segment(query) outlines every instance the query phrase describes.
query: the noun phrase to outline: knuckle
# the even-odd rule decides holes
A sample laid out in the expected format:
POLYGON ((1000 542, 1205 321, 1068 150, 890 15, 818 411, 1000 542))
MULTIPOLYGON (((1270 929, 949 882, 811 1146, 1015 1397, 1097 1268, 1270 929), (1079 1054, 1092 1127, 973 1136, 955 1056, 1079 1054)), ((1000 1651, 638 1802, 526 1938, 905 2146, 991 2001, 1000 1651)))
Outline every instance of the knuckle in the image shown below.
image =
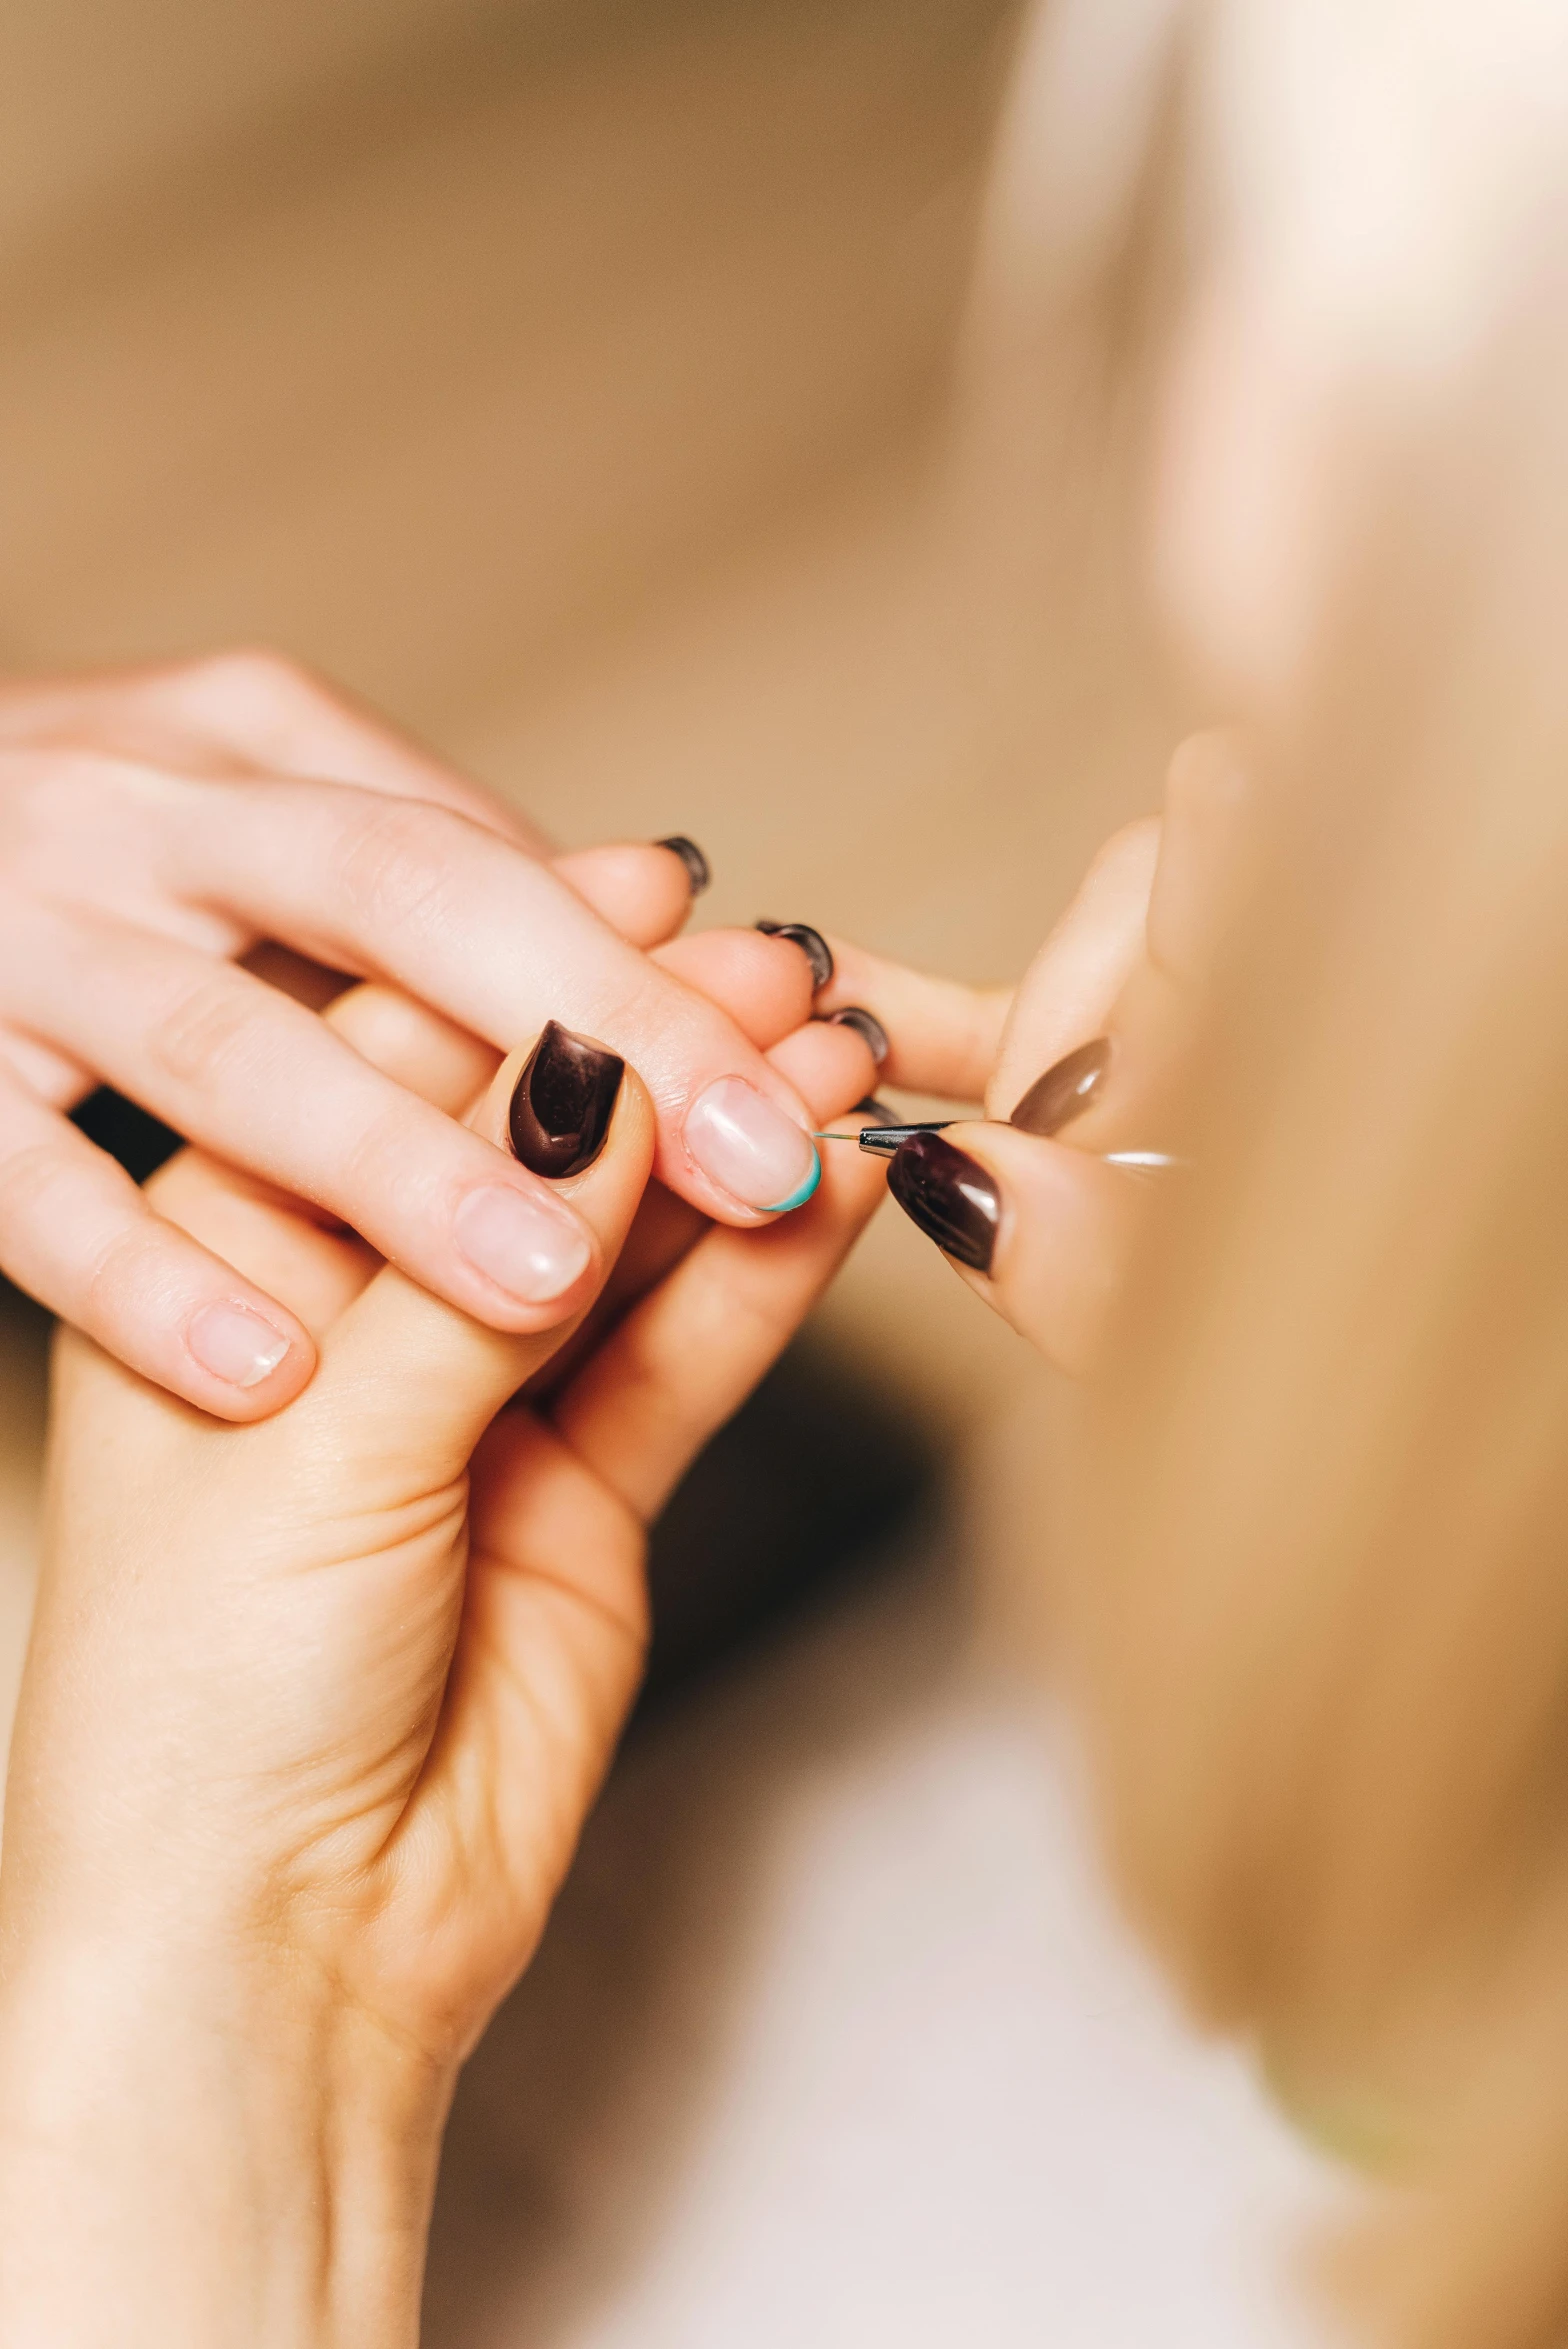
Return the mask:
POLYGON ((6 1149, 0 1140, 0 1240, 7 1241, 42 1216, 52 1217, 57 1205, 63 1152, 59 1143, 44 1139, 6 1149))
POLYGON ((394 1095, 390 1101, 370 1101, 363 1115, 346 1122, 335 1143, 330 1190, 331 1202, 353 1219, 375 1227, 368 1235, 386 1250, 404 1225, 417 1224, 426 1201, 431 1134, 424 1130, 412 1097, 394 1095))
POLYGON ((52 863, 62 846, 74 841, 78 850, 101 812, 109 783, 108 770, 112 762, 91 750, 47 742, 7 743, 0 751, 0 850, 7 873, 24 874, 43 861, 52 863))
POLYGON ((456 887, 452 858, 444 853, 457 822, 440 810, 415 802, 358 792, 344 812, 330 866, 336 896, 367 928, 390 935, 402 924, 428 925, 442 914, 456 887))
POLYGON ((162 1072, 182 1084, 207 1089, 248 1052, 254 1040, 257 1013, 248 988, 236 984, 226 965, 185 982, 152 1017, 145 1036, 149 1057, 162 1072))
POLYGON ((282 747, 310 730, 311 721, 336 705, 328 690, 307 668, 291 657, 263 645, 241 645, 216 652, 166 673, 152 688, 154 700, 223 737, 265 747, 269 742, 282 747))
POLYGON ((139 1215, 116 1222, 102 1237, 82 1271, 76 1318, 90 1331, 120 1326, 129 1297, 143 1286, 150 1259, 160 1252, 160 1234, 150 1218, 139 1215))
POLYGON ((110 748, 64 740, 0 745, 0 873, 29 897, 80 900, 102 895, 106 885, 123 892, 127 875, 148 868, 155 842, 179 819, 194 785, 188 776, 110 748))
POLYGON ((315 687, 307 671, 290 657, 268 646, 254 644, 229 647, 190 664, 182 674, 202 696, 219 706, 268 709, 292 704, 315 687))

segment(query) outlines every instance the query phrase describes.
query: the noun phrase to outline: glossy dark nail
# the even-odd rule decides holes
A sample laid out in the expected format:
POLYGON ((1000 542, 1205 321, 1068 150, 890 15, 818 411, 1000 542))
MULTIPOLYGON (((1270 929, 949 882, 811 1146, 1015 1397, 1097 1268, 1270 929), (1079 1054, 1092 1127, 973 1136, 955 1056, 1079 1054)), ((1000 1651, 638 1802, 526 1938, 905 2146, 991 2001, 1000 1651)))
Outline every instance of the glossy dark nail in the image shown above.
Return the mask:
POLYGON ((854 1104, 850 1115, 868 1118, 876 1127, 887 1127, 896 1126, 901 1122, 899 1113, 887 1104, 881 1102, 874 1097, 867 1097, 854 1104))
POLYGON ((676 855, 686 868, 692 897, 702 894, 710 886, 711 870, 707 859, 700 847, 688 837, 676 835, 658 840, 653 844, 676 855))
POLYGON ((1084 1111, 1100 1091, 1112 1050, 1108 1038, 1097 1038, 1062 1057, 1031 1085, 1015 1108, 1010 1121, 1013 1126, 1034 1135, 1048 1138, 1084 1111))
POLYGON ((912 1135, 894 1154, 889 1169, 889 1191, 917 1226, 958 1262, 981 1273, 989 1272, 1000 1223, 1000 1195, 992 1176, 979 1163, 932 1131, 912 1135))
POLYGON ((835 966, 831 951, 822 935, 811 926, 802 923, 759 920, 753 926, 765 935, 780 937, 796 945, 805 955, 812 969, 814 990, 819 990, 827 985, 833 976, 835 966))
POLYGON ((852 1006, 819 1016, 824 1024, 847 1026, 860 1036, 867 1045, 879 1067, 886 1061, 890 1053, 890 1041, 885 1030, 875 1016, 863 1007, 852 1006))
POLYGON ((509 1109, 509 1138, 515 1158, 532 1172, 556 1180, 582 1172, 602 1151, 624 1073, 624 1060, 553 1022, 546 1026, 517 1080, 509 1109))

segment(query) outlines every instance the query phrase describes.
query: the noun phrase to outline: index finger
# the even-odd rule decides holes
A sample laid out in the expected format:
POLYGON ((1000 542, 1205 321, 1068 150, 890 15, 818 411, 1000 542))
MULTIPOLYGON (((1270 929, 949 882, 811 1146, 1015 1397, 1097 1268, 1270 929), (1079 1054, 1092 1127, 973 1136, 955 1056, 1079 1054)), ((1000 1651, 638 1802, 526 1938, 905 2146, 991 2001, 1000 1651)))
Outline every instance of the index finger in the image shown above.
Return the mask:
POLYGON ((552 1018, 598 1035, 640 1071, 654 1103, 659 1179, 707 1215, 744 1226, 809 1198, 820 1172, 806 1109, 795 1092, 726 1014, 632 947, 534 857, 447 809, 324 783, 238 780, 193 793, 175 850, 175 885, 193 900, 220 901, 253 927, 337 968, 386 977, 498 1048, 552 1018))
POLYGON ((1038 1078, 1073 1049, 1100 1037, 1126 982, 1143 957, 1150 895, 1160 848, 1160 819, 1146 818, 1125 827, 1101 848, 1072 902, 1033 961, 1019 986, 984 1100, 991 1116, 1006 1119, 1038 1078))

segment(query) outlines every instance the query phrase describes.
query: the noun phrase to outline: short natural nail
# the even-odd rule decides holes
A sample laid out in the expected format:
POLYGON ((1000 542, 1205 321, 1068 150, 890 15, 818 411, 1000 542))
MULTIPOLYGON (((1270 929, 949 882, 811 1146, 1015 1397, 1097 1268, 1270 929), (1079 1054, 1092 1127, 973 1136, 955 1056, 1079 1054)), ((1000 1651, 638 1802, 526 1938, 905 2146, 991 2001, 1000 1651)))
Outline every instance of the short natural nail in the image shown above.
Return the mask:
POLYGON ((1000 1195, 993 1177, 981 1164, 936 1133, 916 1134, 896 1151, 889 1164, 888 1186, 895 1200, 926 1235, 957 1261, 981 1273, 989 1272, 1000 1222, 1000 1195))
POLYGON ((564 1209, 502 1184, 490 1184, 468 1193, 458 1207, 453 1226, 458 1249, 472 1266, 513 1299, 528 1304, 545 1302, 561 1295, 583 1274, 591 1259, 590 1245, 580 1228, 564 1209))
POLYGON ((834 974, 834 960, 827 942, 815 928, 802 923, 759 920, 755 925, 756 929, 766 935, 778 937, 796 945, 805 955, 812 971, 814 990, 819 991, 828 984, 834 974))
POLYGON ((691 895, 696 898, 710 886, 711 872, 707 858, 701 848, 688 837, 677 835, 657 840, 654 845, 669 851, 680 859, 687 871, 691 895))
POLYGON ((1089 1107, 1101 1087, 1111 1056, 1110 1040, 1102 1036, 1063 1056, 1030 1086, 1013 1111, 1010 1122, 1016 1128, 1044 1138, 1054 1134, 1089 1107))
POLYGON ((824 1023, 848 1027, 860 1036, 867 1045, 879 1067, 886 1061, 890 1053, 890 1041, 885 1030, 873 1014, 862 1007, 850 1006, 821 1016, 824 1023))
POLYGON ((263 1317, 244 1305, 227 1302, 206 1307, 195 1315, 187 1330, 187 1342, 194 1359, 215 1378, 242 1389, 254 1388, 272 1374, 290 1350, 290 1340, 263 1317))
POLYGON ((510 1103, 508 1129, 512 1152, 530 1171, 557 1181, 578 1173, 593 1163, 604 1146, 626 1066, 621 1058, 552 1021, 547 1024, 519 1076, 510 1103))
POLYGON ((726 1077, 709 1086, 692 1105, 685 1123, 685 1142, 695 1162, 714 1183, 744 1204, 757 1209, 783 1212, 805 1203, 820 1182, 820 1161, 810 1134, 742 1078, 726 1077))

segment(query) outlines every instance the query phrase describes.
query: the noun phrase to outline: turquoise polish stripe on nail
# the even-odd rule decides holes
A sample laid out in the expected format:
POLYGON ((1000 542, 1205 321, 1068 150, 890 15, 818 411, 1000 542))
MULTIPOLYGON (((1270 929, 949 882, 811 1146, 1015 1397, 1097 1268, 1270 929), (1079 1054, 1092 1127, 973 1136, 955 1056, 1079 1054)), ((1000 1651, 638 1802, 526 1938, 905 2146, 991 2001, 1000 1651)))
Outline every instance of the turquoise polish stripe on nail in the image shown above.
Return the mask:
POLYGON ((797 1189, 784 1199, 764 1211, 773 1213, 785 1213, 803 1206, 815 1193, 820 1183, 822 1170, 820 1155, 813 1145, 813 1165, 808 1175, 797 1189))

